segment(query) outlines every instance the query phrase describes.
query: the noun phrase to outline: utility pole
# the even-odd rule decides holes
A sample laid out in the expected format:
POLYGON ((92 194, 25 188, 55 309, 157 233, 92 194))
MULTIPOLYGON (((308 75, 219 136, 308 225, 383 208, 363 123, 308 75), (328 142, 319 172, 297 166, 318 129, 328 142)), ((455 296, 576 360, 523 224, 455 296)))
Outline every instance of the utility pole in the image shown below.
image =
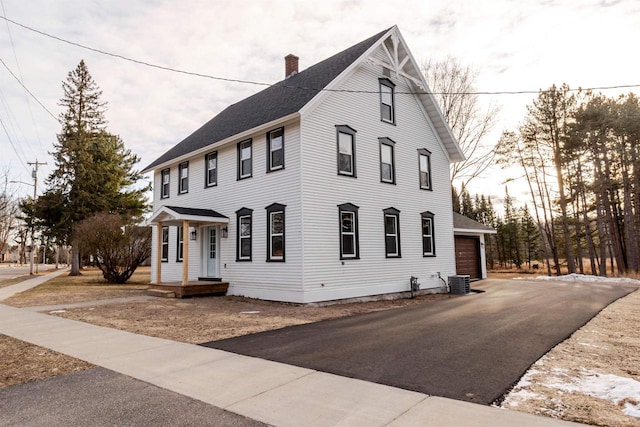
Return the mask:
MULTIPOLYGON (((39 162, 38 162, 37 158, 35 162, 27 162, 27 164, 34 167, 32 173, 32 177, 34 180, 33 188, 34 186, 33 201, 35 205, 37 195, 38 171, 39 166, 48 164, 45 162, 39 162)), ((35 244, 35 228, 32 223, 31 232, 31 240, 30 263, 30 275, 33 275, 35 244)), ((37 272, 37 264, 36 266, 36 274, 37 272)))

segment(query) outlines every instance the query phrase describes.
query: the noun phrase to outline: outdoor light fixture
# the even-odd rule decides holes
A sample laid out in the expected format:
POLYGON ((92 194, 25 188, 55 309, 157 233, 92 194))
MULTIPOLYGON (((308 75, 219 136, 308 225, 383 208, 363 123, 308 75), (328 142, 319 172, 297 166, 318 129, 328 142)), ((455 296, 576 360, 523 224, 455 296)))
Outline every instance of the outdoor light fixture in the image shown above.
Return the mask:
POLYGON ((221 230, 221 237, 223 238, 227 238, 228 236, 228 226, 224 226, 221 230))
POLYGON ((197 238, 197 232, 195 227, 189 227, 189 233, 190 239, 191 241, 195 241, 197 238))

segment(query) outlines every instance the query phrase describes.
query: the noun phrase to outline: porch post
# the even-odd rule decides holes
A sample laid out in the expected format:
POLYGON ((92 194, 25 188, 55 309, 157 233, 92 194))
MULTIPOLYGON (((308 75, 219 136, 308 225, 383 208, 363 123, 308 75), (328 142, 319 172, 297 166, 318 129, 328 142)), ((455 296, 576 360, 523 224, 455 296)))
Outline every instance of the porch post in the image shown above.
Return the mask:
POLYGON ((156 284, 161 284, 162 280, 161 279, 161 275, 162 253, 162 222, 158 222, 156 225, 157 229, 156 234, 157 234, 156 249, 156 260, 155 258, 156 264, 156 284))
POLYGON ((183 270, 182 285, 188 285, 188 275, 189 253, 189 220, 183 220, 183 270))

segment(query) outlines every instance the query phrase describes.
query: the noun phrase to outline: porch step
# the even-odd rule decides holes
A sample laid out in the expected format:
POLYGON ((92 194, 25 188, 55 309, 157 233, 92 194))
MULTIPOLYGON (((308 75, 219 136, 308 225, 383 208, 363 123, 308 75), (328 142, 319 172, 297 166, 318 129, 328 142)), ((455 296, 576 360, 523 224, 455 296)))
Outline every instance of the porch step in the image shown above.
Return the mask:
POLYGON ((147 295, 152 296, 168 298, 175 298, 177 294, 173 291, 157 289, 147 289, 146 292, 147 295))
POLYGON ((228 282, 216 281, 201 281, 197 282, 190 282, 186 284, 176 283, 151 284, 147 290, 147 293, 152 295, 148 292, 159 291, 163 294, 154 294, 157 296, 180 298, 203 295, 222 294, 223 296, 227 292, 229 284, 228 282))

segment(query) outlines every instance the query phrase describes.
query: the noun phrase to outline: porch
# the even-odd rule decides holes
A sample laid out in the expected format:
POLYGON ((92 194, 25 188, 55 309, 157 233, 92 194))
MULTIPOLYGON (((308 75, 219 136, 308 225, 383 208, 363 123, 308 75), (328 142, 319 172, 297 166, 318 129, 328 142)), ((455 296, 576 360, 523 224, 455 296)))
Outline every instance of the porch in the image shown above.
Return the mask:
POLYGON ((221 294, 226 294, 229 284, 228 282, 208 280, 200 280, 196 281, 190 281, 185 284, 178 282, 171 282, 156 284, 150 284, 147 293, 149 295, 170 298, 182 298, 194 296, 199 296, 221 294))
POLYGON ((218 253, 220 235, 226 237, 229 218, 209 209, 192 208, 171 206, 161 206, 152 216, 149 223, 156 226, 156 239, 155 255, 152 260, 155 276, 147 292, 159 296, 169 296, 181 298, 188 296, 221 293, 226 293, 229 283, 220 281, 220 263, 218 253), (182 276, 180 281, 175 274, 171 274, 168 281, 163 281, 163 266, 168 260, 168 230, 166 236, 162 231, 169 226, 178 227, 178 252, 177 261, 181 264, 182 276), (194 252, 195 260, 190 259, 189 242, 196 241, 198 249, 194 252), (190 261, 200 265, 198 274, 190 270, 190 261))

